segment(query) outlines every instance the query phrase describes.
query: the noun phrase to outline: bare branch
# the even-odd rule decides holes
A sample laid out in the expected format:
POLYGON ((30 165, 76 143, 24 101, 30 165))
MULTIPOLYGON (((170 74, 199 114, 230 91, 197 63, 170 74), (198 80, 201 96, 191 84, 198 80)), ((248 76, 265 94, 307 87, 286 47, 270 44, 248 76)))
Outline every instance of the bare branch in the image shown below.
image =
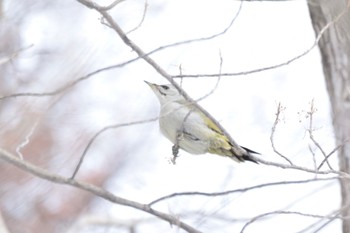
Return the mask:
POLYGON ((216 84, 215 85, 211 90, 211 91, 206 94, 195 101, 198 102, 204 99, 213 94, 216 90, 221 80, 221 74, 222 70, 223 60, 222 55, 220 50, 219 53, 220 62, 219 67, 219 71, 216 84))
POLYGON ((275 211, 271 212, 268 212, 257 216, 253 218, 244 225, 240 232, 241 233, 243 233, 248 226, 261 218, 268 217, 266 216, 273 215, 282 215, 280 214, 287 215, 299 215, 307 217, 317 218, 326 219, 331 219, 338 218, 343 219, 343 218, 337 215, 333 216, 329 216, 319 215, 304 213, 296 211, 275 211))
POLYGON ((113 203, 121 205, 130 207, 148 213, 157 217, 190 233, 200 233, 200 231, 183 222, 176 217, 156 210, 150 207, 149 205, 143 204, 117 196, 110 192, 102 188, 96 186, 90 183, 83 182, 57 175, 23 160, 21 160, 15 156, 4 150, 0 148, 0 159, 1 159, 15 166, 20 169, 40 178, 50 181, 54 183, 66 185, 80 189, 86 191, 102 198, 113 203))
POLYGON ((148 7, 148 2, 149 1, 145 0, 144 9, 141 21, 139 23, 136 27, 127 32, 126 34, 130 34, 131 32, 135 31, 140 28, 143 23, 145 19, 148 7))
POLYGON ((325 227, 332 222, 337 219, 346 219, 343 217, 341 217, 341 213, 338 213, 338 214, 328 218, 327 219, 326 217, 327 221, 314 231, 312 232, 315 233, 316 233, 320 231, 325 227))
POLYGON ((114 2, 107 6, 100 8, 107 11, 110 10, 120 3, 126 1, 124 0, 115 0, 114 2))
MULTIPOLYGON (((206 37, 191 39, 173 43, 166 45, 161 46, 157 48, 146 54, 148 56, 156 52, 173 47, 188 44, 195 42, 199 42, 204 41, 211 40, 222 35, 223 35, 231 28, 233 24, 236 20, 240 13, 243 5, 243 1, 242 0, 238 0, 240 1, 240 3, 239 7, 236 13, 233 17, 231 21, 229 22, 228 26, 218 33, 206 37)), ((179 76, 172 76, 175 77, 183 77, 178 75, 179 76)), ((219 75, 214 75, 217 76, 219 75)), ((78 1, 80 0, 76 0, 78 1)))
MULTIPOLYGON (((297 55, 286 61, 275 65, 259 68, 247 71, 236 72, 230 73, 223 73, 220 75, 225 76, 231 76, 246 75, 256 73, 273 69, 279 68, 283 66, 286 66, 299 59, 305 56, 306 55, 317 46, 324 33, 334 24, 341 19, 349 9, 350 8, 345 8, 337 17, 325 25, 319 33, 314 41, 314 43, 306 50, 298 55, 297 55)), ((182 76, 178 75, 173 76, 173 78, 190 78, 209 77, 215 77, 219 75, 217 74, 183 74, 182 76)))
POLYGON ((83 81, 87 80, 97 74, 102 72, 107 71, 112 69, 121 68, 139 59, 141 57, 138 57, 133 59, 117 64, 101 68, 101 69, 96 70, 69 83, 62 86, 53 91, 49 92, 36 92, 16 93, 12 94, 3 96, 0 96, 0 101, 11 98, 24 97, 45 97, 52 96, 56 95, 73 87, 83 81))
POLYGON ((86 215, 81 217, 70 227, 66 233, 80 233, 84 231, 84 228, 88 228, 92 226, 99 226, 103 227, 116 228, 116 229, 121 228, 127 230, 131 233, 136 233, 136 231, 132 231, 140 225, 146 223, 153 223, 156 219, 151 216, 147 218, 144 217, 142 218, 131 219, 126 221, 126 220, 117 219, 110 216, 90 215, 86 215))
POLYGON ((317 169, 319 170, 323 166, 326 161, 328 161, 329 157, 332 155, 342 147, 345 145, 343 144, 336 146, 324 159, 320 164, 317 169))
POLYGON ((2 58, 0 58, 0 66, 7 63, 12 61, 15 58, 22 52, 28 49, 29 49, 35 45, 32 44, 28 46, 20 49, 11 54, 6 57, 2 58))
POLYGON ((284 159, 291 165, 293 165, 293 163, 285 156, 276 149, 274 141, 274 137, 277 126, 280 120, 280 116, 281 112, 285 110, 285 107, 282 106, 281 103, 278 103, 277 109, 276 116, 273 126, 271 130, 270 139, 271 145, 273 149, 274 152, 284 159))
POLYGON ((202 192, 185 192, 175 193, 161 197, 149 203, 148 205, 151 206, 162 201, 172 198, 182 196, 191 196, 195 195, 202 196, 206 196, 210 197, 221 196, 230 195, 230 194, 246 192, 251 190, 274 186, 290 184, 303 184, 313 182, 325 181, 343 179, 339 177, 329 177, 327 178, 318 178, 302 180, 288 181, 283 181, 267 183, 257 185, 249 187, 238 189, 221 192, 214 192, 210 193, 202 192))
POLYGON ((103 133, 109 130, 114 129, 120 128, 122 127, 134 125, 147 123, 155 121, 159 118, 158 117, 154 118, 131 122, 124 123, 112 125, 107 126, 101 129, 97 132, 94 135, 90 140, 84 150, 82 155, 81 155, 78 163, 72 175, 71 179, 73 179, 76 177, 77 173, 79 170, 88 151, 93 143, 97 138, 99 136, 103 133))
POLYGON ((317 169, 318 169, 316 160, 316 156, 314 150, 310 147, 312 146, 308 145, 308 148, 310 152, 312 155, 313 163, 315 171, 317 169))
POLYGON ((309 119, 309 127, 307 130, 309 134, 309 136, 311 140, 314 144, 321 152, 323 155, 325 159, 324 161, 326 162, 329 168, 329 169, 334 170, 331 166, 327 158, 327 155, 321 146, 316 140, 314 137, 313 132, 314 131, 313 126, 313 116, 317 110, 314 106, 314 100, 312 100, 310 106, 310 110, 311 111, 307 112, 309 119))
POLYGON ((102 11, 107 11, 113 8, 120 3, 126 0, 116 0, 109 5, 107 6, 100 6, 96 4, 96 3, 89 0, 82 0, 86 3, 84 5, 92 9, 93 9, 97 8, 102 11))
POLYGON ((335 174, 339 175, 343 177, 350 178, 350 175, 344 172, 334 170, 330 170, 322 171, 312 169, 300 166, 294 165, 284 164, 268 161, 262 159, 254 155, 251 155, 252 158, 258 162, 265 165, 277 167, 284 169, 289 169, 303 171, 308 173, 319 174, 335 174))
POLYGON ((323 229, 323 228, 334 220, 337 219, 349 219, 350 217, 350 216, 341 216, 343 210, 349 207, 349 203, 345 205, 340 206, 342 207, 332 212, 325 217, 327 218, 321 219, 317 222, 312 224, 304 229, 296 233, 298 233, 311 232, 309 231, 312 227, 313 229, 317 224, 321 223, 324 219, 328 219, 329 220, 324 223, 314 231, 312 232, 315 233, 316 233, 323 229))
POLYGON ((33 134, 38 124, 38 122, 37 120, 31 128, 28 134, 26 135, 25 140, 16 147, 16 152, 19 157, 19 158, 23 160, 23 154, 21 153, 21 149, 23 148, 29 143, 30 139, 30 138, 33 134))

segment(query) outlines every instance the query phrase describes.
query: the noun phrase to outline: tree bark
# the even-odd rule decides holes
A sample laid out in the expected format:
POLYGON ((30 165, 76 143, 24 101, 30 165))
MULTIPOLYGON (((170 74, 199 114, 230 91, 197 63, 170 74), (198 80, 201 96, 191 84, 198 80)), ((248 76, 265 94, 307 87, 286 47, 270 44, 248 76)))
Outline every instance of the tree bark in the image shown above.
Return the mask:
MULTIPOLYGON (((350 18, 349 7, 350 1, 346 0, 312 0, 308 2, 310 15, 315 32, 318 34, 327 23, 334 21, 334 24, 326 30, 319 42, 319 46, 322 59, 323 70, 328 91, 332 109, 332 118, 337 145, 344 145, 338 150, 339 163, 339 167, 342 172, 350 173, 350 146, 349 142, 350 136, 350 18)), ((342 206, 342 216, 350 216, 350 182, 346 179, 340 179, 342 206)), ((344 219, 342 225, 343 233, 350 233, 350 219, 344 219)))

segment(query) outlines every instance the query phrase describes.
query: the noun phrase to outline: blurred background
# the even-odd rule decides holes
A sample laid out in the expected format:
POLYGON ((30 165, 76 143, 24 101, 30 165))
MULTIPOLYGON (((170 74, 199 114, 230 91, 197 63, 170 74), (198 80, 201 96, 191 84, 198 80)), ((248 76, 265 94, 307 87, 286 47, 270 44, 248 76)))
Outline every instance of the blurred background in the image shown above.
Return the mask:
MULTIPOLYGON (((64 176, 71 176, 78 161, 91 138, 103 127, 155 118, 159 111, 158 101, 144 81, 166 84, 166 80, 141 59, 126 65, 100 72, 74 85, 69 84, 99 69, 120 64, 136 57, 135 53, 123 43, 116 33, 106 25, 100 15, 75 1, 15 0, 0 0, 0 97, 17 93, 41 93, 41 96, 24 96, 0 100, 0 146, 27 161, 64 176)), ((229 0, 209 1, 193 1, 128 0, 117 5, 109 12, 132 40, 146 52, 168 44, 196 38, 204 38, 224 31, 238 12, 238 16, 226 33, 209 40, 198 41, 168 48, 154 53, 151 57, 170 74, 218 74, 222 57, 222 73, 233 73, 252 70, 283 63, 311 48, 315 38, 305 1, 267 2, 242 2, 229 0)), ((323 156, 309 137, 311 103, 317 109, 313 115, 313 135, 327 153, 335 148, 328 100, 318 51, 314 48, 305 56, 286 66, 251 74, 222 77, 214 93, 200 102, 227 130, 238 143, 261 153, 262 159, 285 163, 272 149, 270 137, 279 102, 283 107, 274 137, 275 146, 281 153, 300 166, 314 168, 314 161, 322 162, 323 156)), ((237 164, 229 159, 209 154, 194 156, 181 151, 176 165, 170 164, 172 144, 160 134, 157 121, 152 120, 143 124, 134 124, 109 130, 99 136, 89 150, 76 178, 105 188, 118 196, 143 203, 148 203, 164 195, 185 191, 218 192, 278 181, 301 180, 315 178, 314 174, 249 163, 237 164)), ((24 172, 0 160, 0 212, 5 226, 13 233, 68 232, 182 232, 178 228, 142 212, 113 204, 80 190, 51 183, 24 172)), ((281 185, 218 197, 187 196, 170 199, 156 204, 154 208, 173 215, 204 232, 239 232, 245 224, 258 215, 275 211, 293 211, 324 216, 337 209, 340 203, 338 181, 333 180, 294 185, 281 185)), ((244 232, 315 232, 327 219, 301 216, 297 214, 271 214, 249 225, 244 232)), ((217 76, 181 79, 184 90, 196 100, 212 91, 218 81, 217 76)), ((335 220, 323 228, 321 232, 338 232, 341 223, 335 220)), ((337 159, 333 156, 330 160, 333 168, 337 168, 337 159)), ((95 1, 106 6, 110 1, 95 1)))

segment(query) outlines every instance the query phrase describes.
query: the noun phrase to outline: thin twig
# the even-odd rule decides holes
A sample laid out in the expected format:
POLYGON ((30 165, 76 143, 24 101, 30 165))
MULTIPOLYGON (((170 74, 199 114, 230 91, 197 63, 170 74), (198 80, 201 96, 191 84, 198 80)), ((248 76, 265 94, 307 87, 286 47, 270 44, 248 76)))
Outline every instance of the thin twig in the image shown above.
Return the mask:
POLYGON ((328 161, 329 157, 332 155, 342 147, 345 145, 343 144, 336 146, 324 159, 320 164, 317 169, 319 170, 323 166, 326 161, 328 161))
POLYGON ((126 1, 124 0, 116 0, 108 6, 102 8, 107 11, 108 10, 112 9, 113 8, 120 3, 126 1))
POLYGON ((147 12, 148 6, 148 2, 149 1, 145 0, 143 13, 142 18, 138 25, 134 28, 130 30, 127 32, 126 33, 126 34, 130 34, 131 32, 135 31, 141 27, 145 19, 147 12))
POLYGON ((220 62, 219 67, 219 72, 217 78, 217 80, 214 87, 206 94, 198 99, 196 99, 196 102, 198 102, 206 98, 211 95, 216 91, 221 80, 221 74, 222 70, 223 60, 222 55, 220 50, 219 53, 220 62))
POLYGON ((327 219, 330 220, 323 224, 318 228, 314 231, 313 232, 313 233, 317 232, 323 228, 327 225, 332 221, 335 219, 339 218, 340 214, 341 216, 341 212, 344 208, 348 208, 347 207, 343 206, 342 207, 334 211, 333 211, 327 215, 326 214, 326 218, 320 219, 316 222, 297 232, 295 233, 302 233, 311 232, 311 229, 315 228, 315 227, 321 223, 326 219, 327 219))
MULTIPOLYGON (((288 60, 284 62, 274 65, 255 69, 246 71, 227 73, 223 73, 220 75, 225 76, 231 76, 246 75, 260 72, 274 69, 289 65, 293 62, 298 60, 306 55, 310 53, 310 51, 317 47, 318 44, 324 33, 334 24, 342 17, 346 14, 345 13, 350 9, 346 8, 337 16, 337 17, 328 23, 321 29, 313 43, 308 49, 298 55, 294 56, 288 60)), ((185 74, 181 76, 177 75, 173 76, 173 78, 189 78, 210 77, 215 77, 219 74, 185 74)))
POLYGON ((90 6, 90 8, 98 7, 101 10, 108 11, 110 10, 120 3, 126 1, 124 0, 116 0, 109 5, 105 6, 100 6, 89 0, 85 0, 90 6))
POLYGON ((307 130, 309 134, 309 136, 311 140, 314 144, 321 152, 325 159, 325 161, 327 164, 329 168, 329 169, 334 170, 330 164, 327 158, 327 155, 320 144, 318 143, 314 137, 313 132, 314 131, 313 124, 313 117, 317 110, 314 106, 314 100, 312 100, 310 106, 310 110, 311 111, 307 112, 309 119, 309 127, 307 130))
POLYGON ((293 165, 292 161, 290 160, 276 149, 274 141, 274 137, 277 126, 280 120, 280 116, 281 112, 285 110, 285 106, 284 108, 281 104, 282 103, 278 103, 277 109, 276 116, 274 123, 271 130, 270 139, 271 145, 273 149, 274 152, 285 160, 291 165, 293 165))
POLYGON ((340 171, 332 170, 318 171, 320 170, 314 171, 316 170, 305 167, 295 165, 283 164, 278 163, 261 159, 261 158, 254 155, 251 155, 252 159, 256 160, 259 163, 270 166, 278 167, 282 169, 289 169, 303 171, 308 173, 317 174, 335 174, 339 175, 343 177, 350 178, 350 174, 340 171))
POLYGON ((312 146, 308 145, 308 148, 310 152, 312 155, 313 163, 315 171, 316 169, 317 171, 318 166, 317 168, 316 156, 315 151, 310 147, 312 146))
POLYGON ((29 49, 35 45, 32 44, 28 46, 27 46, 16 51, 4 58, 1 58, 0 61, 0 66, 7 63, 11 61, 15 58, 22 52, 28 49, 29 49))
POLYGON ((99 136, 103 133, 109 130, 114 129, 120 128, 122 127, 134 125, 147 123, 155 121, 159 118, 158 117, 154 118, 131 122, 124 123, 112 125, 107 126, 101 129, 93 135, 93 136, 89 141, 82 154, 80 157, 79 161, 71 177, 71 179, 74 179, 76 176, 81 166, 88 151, 93 143, 97 138, 99 136))
POLYGON ((329 224, 333 222, 334 220, 339 219, 349 219, 347 218, 341 217, 341 213, 338 213, 338 214, 328 218, 325 218, 328 220, 324 223, 314 231, 311 233, 317 233, 319 232, 329 224))
POLYGON ((329 177, 327 178, 308 179, 304 180, 284 181, 283 181, 267 183, 257 185, 249 187, 221 192, 213 192, 209 193, 203 192, 185 192, 175 193, 161 197, 149 203, 148 205, 151 206, 162 201, 172 198, 182 196, 195 196, 193 195, 204 196, 213 197, 220 196, 224 196, 236 193, 241 193, 256 189, 258 189, 266 187, 276 186, 290 184, 301 184, 313 182, 326 181, 332 180, 341 179, 340 177, 329 177))
MULTIPOLYGON (((182 65, 181 63, 179 66, 179 72, 181 76, 182 74, 182 70, 183 72, 182 65)), ((181 77, 179 84, 182 88, 183 83, 183 79, 181 77)))
POLYGON ((71 82, 60 87, 55 90, 48 92, 28 92, 9 94, 11 95, 0 96, 0 101, 7 99, 21 97, 45 97, 52 96, 56 95, 73 87, 83 81, 87 80, 97 74, 101 72, 117 68, 121 68, 139 59, 139 57, 132 59, 118 64, 105 67, 102 68, 94 71, 71 82))
POLYGON ((280 214, 287 215, 299 215, 307 217, 318 218, 325 219, 325 218, 329 219, 333 219, 334 217, 340 219, 349 219, 345 217, 346 218, 337 215, 333 216, 329 216, 319 215, 304 213, 296 211, 271 211, 273 212, 268 212, 257 216, 253 218, 244 225, 240 232, 241 233, 243 233, 248 226, 261 218, 268 217, 266 216, 273 215, 282 215, 280 214))
POLYGON ((23 155, 21 151, 21 149, 22 149, 30 142, 30 138, 33 134, 36 128, 37 128, 38 122, 37 120, 31 128, 28 134, 26 135, 25 140, 16 147, 16 152, 19 157, 19 158, 23 160, 23 155))

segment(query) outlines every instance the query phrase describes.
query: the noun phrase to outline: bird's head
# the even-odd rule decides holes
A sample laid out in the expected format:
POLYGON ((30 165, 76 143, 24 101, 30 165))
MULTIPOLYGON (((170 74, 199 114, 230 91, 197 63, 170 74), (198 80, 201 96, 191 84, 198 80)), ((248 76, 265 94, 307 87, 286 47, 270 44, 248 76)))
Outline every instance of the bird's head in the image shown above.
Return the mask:
POLYGON ((184 102, 185 100, 184 98, 173 85, 170 84, 166 85, 159 85, 155 84, 145 81, 151 88, 158 98, 161 104, 162 105, 166 103, 173 102, 184 102))

